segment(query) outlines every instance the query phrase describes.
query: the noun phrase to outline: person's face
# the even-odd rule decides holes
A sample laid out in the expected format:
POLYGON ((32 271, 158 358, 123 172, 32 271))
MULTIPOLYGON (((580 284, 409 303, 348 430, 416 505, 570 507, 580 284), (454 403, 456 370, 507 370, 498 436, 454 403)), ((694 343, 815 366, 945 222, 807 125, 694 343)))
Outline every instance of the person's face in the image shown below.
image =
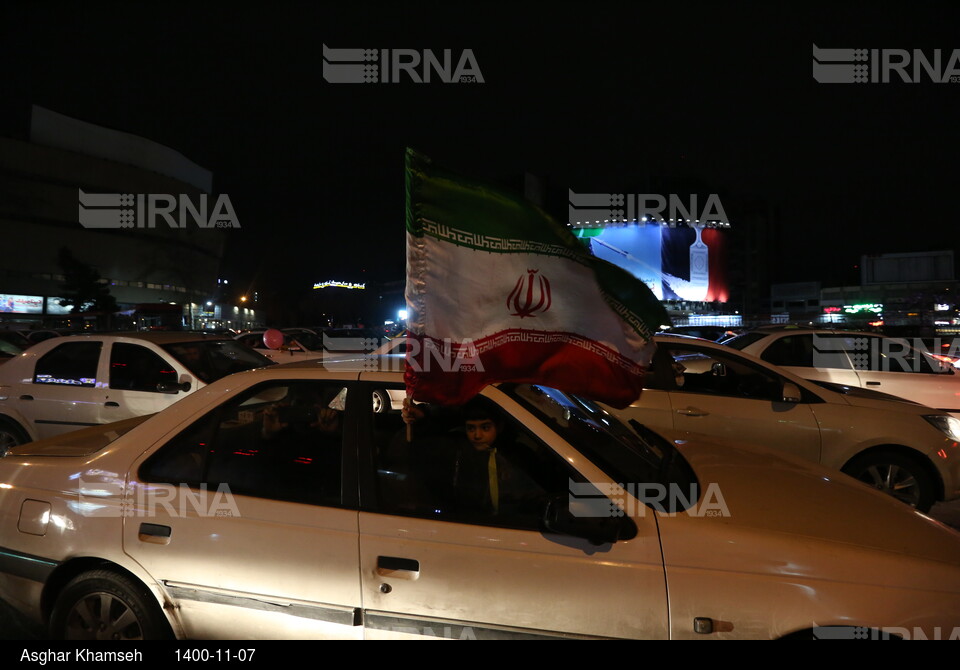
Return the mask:
POLYGON ((467 420, 465 425, 467 437, 472 445, 478 450, 483 449, 490 448, 497 437, 497 430, 496 425, 491 419, 483 419, 479 420, 467 420))

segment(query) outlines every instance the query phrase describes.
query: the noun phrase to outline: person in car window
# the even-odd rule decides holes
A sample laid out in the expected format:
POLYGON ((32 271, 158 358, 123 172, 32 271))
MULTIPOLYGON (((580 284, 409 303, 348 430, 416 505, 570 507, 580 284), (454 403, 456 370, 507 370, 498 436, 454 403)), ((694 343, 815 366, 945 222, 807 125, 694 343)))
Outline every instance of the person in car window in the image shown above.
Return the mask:
POLYGON ((405 422, 416 423, 427 417, 429 422, 441 423, 452 412, 460 412, 462 433, 458 431, 459 439, 451 443, 448 463, 444 468, 449 489, 446 494, 450 507, 458 513, 469 516, 494 517, 505 520, 520 516, 538 515, 542 512, 539 501, 541 490, 528 473, 531 459, 529 451, 515 443, 502 417, 487 404, 478 398, 474 398, 461 408, 442 408, 406 403, 402 412, 405 422))

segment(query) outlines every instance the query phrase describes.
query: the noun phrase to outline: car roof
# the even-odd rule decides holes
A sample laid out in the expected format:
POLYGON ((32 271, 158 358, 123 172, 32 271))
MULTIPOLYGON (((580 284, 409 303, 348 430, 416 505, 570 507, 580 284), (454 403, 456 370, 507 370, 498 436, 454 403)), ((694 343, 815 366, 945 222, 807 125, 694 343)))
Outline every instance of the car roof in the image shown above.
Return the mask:
POLYGON ((127 332, 120 331, 116 332, 88 333, 71 336, 70 340, 85 339, 113 339, 124 338, 144 341, 160 345, 176 343, 204 341, 232 341, 233 337, 221 335, 208 334, 192 331, 133 331, 127 332))

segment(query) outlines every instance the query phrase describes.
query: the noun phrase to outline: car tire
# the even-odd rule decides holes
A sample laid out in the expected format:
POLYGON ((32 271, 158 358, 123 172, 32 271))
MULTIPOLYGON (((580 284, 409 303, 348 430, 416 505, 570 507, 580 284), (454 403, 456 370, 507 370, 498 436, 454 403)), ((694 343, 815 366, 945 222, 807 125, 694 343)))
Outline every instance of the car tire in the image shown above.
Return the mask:
POLYGON ((0 456, 3 456, 9 448, 30 442, 30 438, 20 426, 11 420, 0 418, 0 456))
POLYGON ((890 451, 881 451, 862 455, 852 460, 843 468, 843 472, 886 493, 908 504, 922 512, 927 512, 936 501, 936 486, 933 478, 925 467, 916 458, 890 451))
POLYGON ((96 570, 81 574, 68 583, 57 599, 50 621, 50 634, 53 639, 82 640, 128 640, 169 639, 173 637, 169 625, 151 593, 140 583, 126 576, 107 570, 96 570))
POLYGON ((388 412, 391 407, 391 401, 387 391, 378 389, 372 392, 373 412, 377 414, 388 412))

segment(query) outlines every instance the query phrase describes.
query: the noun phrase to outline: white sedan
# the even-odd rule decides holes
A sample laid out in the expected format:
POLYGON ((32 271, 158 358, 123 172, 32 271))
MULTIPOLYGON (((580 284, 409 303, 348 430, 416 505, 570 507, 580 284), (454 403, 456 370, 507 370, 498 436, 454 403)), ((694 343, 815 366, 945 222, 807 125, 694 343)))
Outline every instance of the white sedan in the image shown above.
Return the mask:
POLYGON ((498 425, 496 506, 479 508, 463 497, 451 454, 480 461, 486 483, 488 454, 479 454, 463 435, 464 416, 443 407, 415 426, 409 442, 399 412, 373 413, 372 390, 404 388, 399 372, 327 370, 318 361, 275 366, 232 375, 193 394, 151 418, 87 430, 14 448, 0 462, 0 598, 50 628, 53 637, 125 639, 161 637, 230 639, 389 638, 520 639, 599 638, 695 639, 949 636, 960 619, 960 535, 870 487, 812 463, 781 457, 768 450, 698 442, 673 433, 633 432, 597 405, 540 386, 507 384, 485 389, 477 401, 498 425))
POLYGON ((725 345, 753 355, 806 379, 829 382, 878 391, 900 397, 948 412, 960 417, 960 372, 938 352, 924 351, 923 341, 883 336, 875 333, 836 331, 786 327, 753 330, 725 341, 725 345))
POLYGON ((960 499, 960 420, 947 413, 878 392, 847 386, 810 382, 756 358, 721 345, 701 340, 658 334, 656 353, 640 399, 619 414, 655 429, 669 429, 767 447, 846 472, 926 512, 935 502, 960 499))
POLYGON ((162 410, 205 385, 231 373, 271 364, 269 360, 231 339, 186 332, 130 332, 52 338, 36 344, 0 366, 0 453, 11 446, 92 425, 109 423, 162 410))

